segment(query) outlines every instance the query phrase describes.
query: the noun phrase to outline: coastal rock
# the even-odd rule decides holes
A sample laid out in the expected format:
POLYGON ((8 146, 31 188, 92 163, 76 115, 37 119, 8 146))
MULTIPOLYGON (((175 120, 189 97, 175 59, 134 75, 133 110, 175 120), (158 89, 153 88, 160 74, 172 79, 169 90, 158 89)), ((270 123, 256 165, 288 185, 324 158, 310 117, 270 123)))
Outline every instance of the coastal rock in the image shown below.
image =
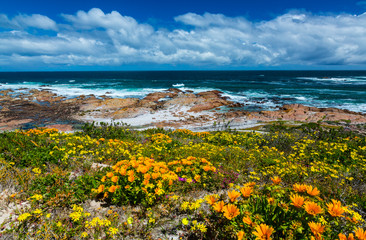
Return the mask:
POLYGON ((91 98, 82 102, 81 109, 82 111, 95 110, 102 110, 106 111, 113 110, 118 110, 122 108, 130 107, 137 104, 139 100, 135 98, 131 98, 121 99, 117 98, 105 99, 101 99, 91 98))

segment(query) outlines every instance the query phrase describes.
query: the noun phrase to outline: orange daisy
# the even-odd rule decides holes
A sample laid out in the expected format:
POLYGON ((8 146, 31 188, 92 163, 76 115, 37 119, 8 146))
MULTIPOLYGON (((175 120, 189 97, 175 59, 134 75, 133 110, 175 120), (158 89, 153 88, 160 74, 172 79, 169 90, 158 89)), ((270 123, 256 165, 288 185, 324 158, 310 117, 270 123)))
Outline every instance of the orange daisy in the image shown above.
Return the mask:
POLYGON ((275 176, 272 178, 273 177, 270 178, 272 181, 274 185, 278 185, 281 181, 281 178, 277 176, 275 176))
POLYGON ((297 191, 298 192, 305 192, 306 190, 307 185, 303 184, 294 184, 293 186, 293 190, 297 191))
POLYGON ((220 202, 216 202, 213 206, 214 210, 218 212, 222 212, 225 204, 223 201, 218 201, 220 202))
POLYGON ((313 233, 317 239, 319 238, 324 231, 325 226, 322 226, 321 223, 309 222, 308 225, 313 233))
POLYGON ((341 205, 341 202, 336 200, 332 199, 332 203, 328 203, 326 204, 328 208, 328 212, 334 217, 341 217, 344 212, 344 210, 341 205))
POLYGON ((304 202, 304 198, 296 194, 297 195, 294 195, 290 196, 291 201, 293 202, 290 204, 298 208, 301 208, 304 202))
POLYGON ((240 193, 234 190, 230 192, 228 192, 228 196, 229 196, 231 202, 235 202, 235 201, 240 195, 240 193))
POLYGON ((248 216, 244 217, 243 218, 243 222, 249 225, 252 225, 253 223, 250 217, 248 216))
POLYGON ((100 193, 104 191, 105 187, 104 185, 100 185, 98 188, 98 193, 100 193))
POLYGON ((228 219, 230 220, 234 218, 240 214, 240 212, 238 208, 234 205, 233 204, 229 204, 223 207, 224 216, 228 219))
POLYGON ((306 189, 307 193, 312 196, 316 196, 319 195, 320 192, 317 188, 317 187, 307 186, 306 189))
POLYGON ((274 230, 273 228, 268 226, 269 225, 264 224, 260 224, 254 229, 257 231, 253 232, 253 234, 258 237, 255 239, 264 240, 268 240, 273 239, 270 236, 274 230))
POLYGON ((339 240, 354 240, 354 236, 351 232, 351 235, 350 233, 348 237, 342 233, 339 233, 338 238, 339 236, 339 240))
POLYGON ((237 234, 238 240, 242 240, 245 234, 244 231, 239 231, 237 234))
POLYGON ((320 206, 316 203, 314 202, 310 202, 310 201, 305 203, 305 207, 304 207, 306 212, 309 214, 314 216, 322 212, 322 210, 320 206))
POLYGON ((207 197, 206 195, 206 200, 208 204, 212 205, 215 204, 215 203, 217 200, 215 195, 208 195, 207 197))
POLYGON ((247 198, 250 197, 251 194, 253 190, 253 188, 249 187, 242 187, 241 189, 240 187, 240 192, 241 192, 243 197, 247 198))
POLYGON ((360 240, 366 240, 366 230, 365 232, 362 228, 358 228, 355 232, 356 237, 360 240))
POLYGON ((112 182, 116 183, 118 180, 118 176, 113 176, 111 179, 112 182))
POLYGON ((113 193, 117 190, 117 186, 112 185, 108 190, 109 192, 113 193))

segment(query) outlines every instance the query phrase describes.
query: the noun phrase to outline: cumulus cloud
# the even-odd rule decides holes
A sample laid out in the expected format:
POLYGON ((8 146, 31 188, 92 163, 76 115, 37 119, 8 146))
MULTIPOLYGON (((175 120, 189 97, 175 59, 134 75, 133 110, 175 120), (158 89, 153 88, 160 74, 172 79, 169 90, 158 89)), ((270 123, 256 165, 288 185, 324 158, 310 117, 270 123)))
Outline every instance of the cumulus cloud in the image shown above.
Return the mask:
POLYGON ((328 15, 314 15, 308 12, 292 11, 267 21, 252 22, 242 17, 230 17, 220 14, 213 14, 207 13, 200 15, 193 13, 189 13, 175 17, 177 23, 185 25, 184 29, 178 27, 172 30, 160 29, 156 26, 140 23, 131 17, 122 15, 116 11, 105 13, 100 9, 96 8, 86 11, 79 11, 74 15, 62 15, 63 21, 57 23, 45 16, 35 14, 31 15, 19 15, 9 19, 5 14, 0 14, 0 28, 4 29, 0 34, 0 65, 29 62, 35 63, 79 66, 84 65, 116 66, 125 64, 144 63, 169 64, 186 64, 198 66, 278 66, 290 64, 303 65, 345 65, 366 64, 366 14, 356 15, 345 14, 332 16, 328 15), (37 35, 27 29, 36 28, 56 31, 56 35, 37 35))
POLYGON ((6 15, 2 14, 0 14, 0 28, 21 29, 23 29, 31 27, 36 28, 47 30, 55 30, 57 29, 55 21, 54 21, 46 16, 40 15, 41 14, 23 15, 18 15, 13 18, 10 21, 6 15))

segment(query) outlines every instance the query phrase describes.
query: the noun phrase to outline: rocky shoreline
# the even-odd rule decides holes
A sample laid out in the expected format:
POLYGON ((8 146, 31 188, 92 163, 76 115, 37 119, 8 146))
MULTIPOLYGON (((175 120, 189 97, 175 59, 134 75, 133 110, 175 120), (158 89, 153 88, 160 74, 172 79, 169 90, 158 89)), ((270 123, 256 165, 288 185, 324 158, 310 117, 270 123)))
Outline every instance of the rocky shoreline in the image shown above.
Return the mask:
POLYGON ((149 94, 142 99, 134 98, 113 98, 106 96, 83 95, 73 98, 67 98, 56 94, 49 90, 28 89, 6 90, 0 91, 0 131, 6 131, 21 128, 28 128, 38 126, 42 126, 56 128, 62 131, 71 131, 78 125, 88 122, 123 122, 138 128, 158 127, 171 128, 186 128, 197 131, 210 130, 214 129, 218 126, 242 129, 255 126, 260 123, 280 120, 289 121, 314 122, 322 121, 333 122, 341 121, 356 124, 366 123, 366 114, 334 108, 323 108, 311 107, 298 104, 284 105, 279 110, 251 112, 242 110, 242 104, 232 101, 226 97, 222 96, 222 92, 214 90, 196 93, 189 91, 182 91, 176 88, 171 88, 164 91, 149 94))

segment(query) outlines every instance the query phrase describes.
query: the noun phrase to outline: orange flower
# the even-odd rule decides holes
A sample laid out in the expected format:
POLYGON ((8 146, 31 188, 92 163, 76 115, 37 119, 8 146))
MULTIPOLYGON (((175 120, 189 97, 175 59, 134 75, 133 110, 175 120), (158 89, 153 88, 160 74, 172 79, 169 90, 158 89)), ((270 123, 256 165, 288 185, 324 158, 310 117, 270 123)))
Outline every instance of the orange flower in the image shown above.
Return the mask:
POLYGON ((247 198, 250 197, 251 194, 253 190, 251 187, 244 187, 240 188, 240 190, 241 194, 242 192, 243 197, 247 198))
POLYGON ((246 187, 248 187, 252 188, 257 184, 254 182, 249 182, 243 185, 246 187))
POLYGON ((238 240, 242 240, 245 234, 244 231, 239 231, 237 234, 238 240))
POLYGON ((100 185, 98 188, 98 193, 100 193, 104 191, 105 187, 104 185, 100 185))
POLYGON ((119 174, 123 176, 124 176, 128 173, 127 172, 126 168, 122 168, 119 170, 119 174))
POLYGON ((230 192, 228 192, 228 196, 229 196, 231 202, 235 202, 235 201, 240 195, 240 193, 234 190, 230 192))
POLYGON ((274 230, 273 228, 268 226, 269 225, 264 224, 260 224, 254 229, 257 231, 253 232, 253 234, 258 237, 255 239, 264 240, 269 240, 271 239, 271 235, 274 230))
POLYGON ((303 184, 294 184, 293 186, 293 190, 297 191, 298 192, 305 192, 306 190, 307 185, 303 184))
POLYGON ((301 208, 304 202, 304 198, 296 194, 297 195, 292 195, 290 198, 292 202, 291 205, 292 205, 298 208, 301 208))
POLYGON ((113 172, 109 172, 105 175, 110 178, 113 177, 114 173, 113 175, 113 172))
POLYGON ((208 204, 212 205, 215 204, 215 203, 217 200, 215 195, 208 195, 207 197, 206 195, 206 200, 208 204))
POLYGON ((207 166, 204 166, 202 167, 205 172, 206 170, 206 172, 211 170, 211 167, 206 165, 207 166))
POLYGON ((234 218, 240 214, 240 212, 238 208, 234 205, 233 204, 229 204, 223 207, 224 216, 228 219, 230 220, 234 218))
POLYGON ((113 176, 111 179, 112 182, 116 183, 118 180, 118 176, 113 176))
POLYGON ((130 175, 128 178, 129 183, 130 182, 133 182, 135 178, 134 175, 130 175))
POLYGON ((356 237, 360 240, 366 240, 366 230, 365 232, 362 228, 358 228, 355 232, 356 237))
POLYGON ((334 217, 341 217, 344 212, 344 210, 341 206, 341 202, 336 200, 332 199, 332 203, 328 203, 326 204, 328 208, 328 212, 334 217))
POLYGON ((313 233, 317 239, 319 238, 324 231, 324 227, 326 226, 322 226, 321 223, 309 222, 308 225, 313 233))
POLYGON ((278 185, 281 181, 281 178, 277 176, 272 177, 274 178, 271 177, 271 179, 274 185, 278 185))
POLYGON ((103 176, 101 180, 101 182, 105 182, 106 180, 106 176, 103 176))
POLYGON ((199 175, 195 175, 194 178, 196 182, 200 182, 201 178, 201 176, 199 175))
POLYGON ((305 205, 305 211, 309 214, 314 216, 322 212, 322 209, 321 208, 317 203, 313 202, 306 202, 305 205))
POLYGON ((109 192, 113 193, 118 189, 117 186, 112 185, 108 190, 109 192))
POLYGON ((307 186, 306 189, 307 193, 312 196, 317 196, 320 192, 315 186, 314 188, 311 186, 307 186))
POLYGON ((248 216, 244 217, 243 218, 243 222, 249 225, 252 225, 253 223, 250 217, 248 216))
POLYGON ((271 197, 267 199, 267 200, 269 204, 273 204, 275 201, 275 199, 271 197))
POLYGON ((354 236, 351 232, 351 235, 350 233, 348 237, 342 233, 338 233, 340 234, 337 236, 339 236, 339 240, 354 240, 354 236))
POLYGON ((225 204, 223 201, 219 201, 221 202, 216 202, 213 206, 214 210, 218 212, 222 212, 225 204))

